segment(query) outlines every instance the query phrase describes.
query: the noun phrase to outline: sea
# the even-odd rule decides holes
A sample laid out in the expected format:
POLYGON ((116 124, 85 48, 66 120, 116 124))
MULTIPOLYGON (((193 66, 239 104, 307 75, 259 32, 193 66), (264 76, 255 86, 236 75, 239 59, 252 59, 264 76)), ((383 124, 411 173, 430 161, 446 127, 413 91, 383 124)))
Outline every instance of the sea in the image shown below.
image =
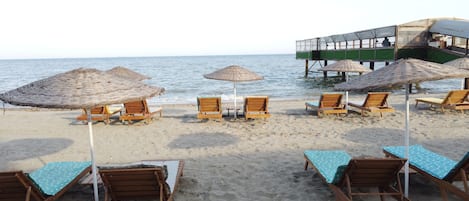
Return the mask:
MULTIPOLYGON (((251 95, 266 95, 272 100, 283 100, 298 99, 305 100, 316 98, 322 93, 333 91, 334 84, 341 82, 341 77, 334 72, 329 72, 328 79, 324 79, 322 71, 317 71, 323 64, 318 62, 309 62, 310 71, 308 77, 305 79, 305 60, 296 60, 295 54, 277 54, 273 55, 244 55, 210 56, 176 56, 154 57, 126 57, 104 58, 71 58, 0 60, 0 93, 2 93, 41 79, 81 67, 107 70, 117 66, 123 66, 152 78, 142 81, 147 84, 165 88, 165 94, 149 99, 150 104, 156 105, 161 104, 191 104, 196 103, 196 96, 221 96, 223 100, 234 100, 233 82, 207 79, 202 76, 230 65, 238 65, 246 68, 264 77, 263 81, 241 82, 236 84, 238 98, 251 95)), ((437 81, 425 82, 420 85, 426 93, 444 93, 451 89, 457 89, 461 87, 461 79, 449 79, 437 81)), ((385 63, 375 63, 375 69, 381 68, 385 63)), ((393 93, 404 93, 404 89, 394 89, 393 93)), ((350 74, 352 78, 359 75, 350 74)))

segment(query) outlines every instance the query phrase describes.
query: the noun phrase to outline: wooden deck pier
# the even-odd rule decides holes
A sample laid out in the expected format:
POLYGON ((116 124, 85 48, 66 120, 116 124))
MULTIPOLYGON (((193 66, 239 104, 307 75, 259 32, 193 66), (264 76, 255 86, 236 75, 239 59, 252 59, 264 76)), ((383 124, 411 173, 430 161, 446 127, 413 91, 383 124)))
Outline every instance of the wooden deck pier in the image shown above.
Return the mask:
MULTIPOLYGON (((403 58, 415 58, 440 63, 444 63, 462 57, 468 57, 469 35, 469 20, 454 18, 431 18, 410 22, 402 24, 348 33, 314 38, 296 41, 296 60, 305 60, 305 79, 310 71, 309 61, 315 61, 313 65, 317 62, 323 61, 326 67, 328 60, 340 60, 349 59, 363 63, 368 62, 371 70, 375 69, 375 62, 382 62, 386 65, 396 60, 403 58)), ((327 77, 327 72, 324 72, 324 77, 327 77)))

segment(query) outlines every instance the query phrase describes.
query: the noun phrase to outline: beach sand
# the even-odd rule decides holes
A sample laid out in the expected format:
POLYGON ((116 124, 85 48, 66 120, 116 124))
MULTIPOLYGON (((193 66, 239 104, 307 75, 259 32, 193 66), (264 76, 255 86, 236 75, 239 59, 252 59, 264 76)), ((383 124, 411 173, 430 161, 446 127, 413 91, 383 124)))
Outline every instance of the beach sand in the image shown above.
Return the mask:
MULTIPOLYGON (((241 201, 334 200, 334 196, 328 187, 312 169, 304 170, 303 150, 312 149, 344 149, 354 157, 384 157, 382 150, 383 146, 404 144, 404 96, 392 94, 389 103, 398 111, 385 114, 383 118, 376 114, 362 118, 358 112, 349 111, 347 116, 338 117, 333 115, 318 118, 315 112, 305 111, 304 100, 271 101, 269 105, 272 116, 269 120, 233 120, 229 116, 220 121, 213 120, 205 121, 196 119, 197 107, 193 105, 163 105, 163 118, 158 119, 147 125, 140 122, 129 126, 116 121, 108 125, 100 122, 93 125, 96 160, 99 165, 157 159, 185 159, 184 175, 180 180, 178 191, 174 193, 176 201, 219 201, 237 200, 241 201)), ((76 110, 52 110, 32 108, 33 109, 7 109, 4 114, 0 114, 0 171, 21 170, 28 172, 41 167, 47 162, 71 160, 76 161, 90 160, 88 127, 73 119, 82 111, 76 110)), ((437 110, 432 110, 422 104, 417 110, 414 106, 414 98, 428 96, 423 94, 411 94, 410 119, 411 144, 421 144, 430 149, 458 161, 468 150, 469 115, 453 111, 449 111, 444 114, 437 110)), ((418 175, 411 175, 410 198, 413 200, 441 200, 437 186, 418 175)), ((65 194, 60 200, 67 201, 92 200, 92 192, 89 186, 78 185, 65 194)), ((365 95, 352 95, 349 100, 363 100, 365 95)), ((355 200, 380 200, 376 197, 363 197, 355 200)), ((434 95, 430 97, 443 97, 444 94, 434 95)), ((452 195, 449 200, 459 200, 452 195)), ((101 198, 104 193, 101 187, 101 198)))

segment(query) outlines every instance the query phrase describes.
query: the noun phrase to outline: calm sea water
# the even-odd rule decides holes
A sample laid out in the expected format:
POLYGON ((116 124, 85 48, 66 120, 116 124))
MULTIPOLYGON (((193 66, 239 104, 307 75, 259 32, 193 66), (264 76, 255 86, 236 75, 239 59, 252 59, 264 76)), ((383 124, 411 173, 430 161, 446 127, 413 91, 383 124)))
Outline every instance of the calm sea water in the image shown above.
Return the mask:
MULTIPOLYGON (((253 55, 231 56, 195 56, 173 57, 148 57, 102 58, 39 59, 17 60, 0 60, 0 93, 10 90, 40 79, 81 67, 86 67, 107 70, 117 66, 123 66, 153 78, 144 82, 151 85, 163 87, 167 90, 163 95, 150 99, 150 104, 185 103, 196 103, 196 96, 207 96, 214 95, 221 96, 225 100, 233 100, 233 82, 204 79, 203 75, 233 64, 242 66, 263 76, 264 80, 237 84, 238 96, 257 95, 267 95, 273 99, 307 99, 318 95, 324 91, 331 91, 334 83, 341 82, 337 77, 323 81, 321 73, 310 73, 309 78, 304 78, 304 60, 295 60, 295 55, 253 55)), ((450 89, 460 88, 461 80, 442 80, 440 81, 423 83, 422 87, 431 92, 444 92, 450 89)), ((317 70, 320 66, 316 63, 313 69, 317 70)), ((383 64, 375 64, 378 69, 383 64)), ((402 89, 394 92, 401 93, 402 89)), ((336 74, 330 72, 330 76, 336 74)))

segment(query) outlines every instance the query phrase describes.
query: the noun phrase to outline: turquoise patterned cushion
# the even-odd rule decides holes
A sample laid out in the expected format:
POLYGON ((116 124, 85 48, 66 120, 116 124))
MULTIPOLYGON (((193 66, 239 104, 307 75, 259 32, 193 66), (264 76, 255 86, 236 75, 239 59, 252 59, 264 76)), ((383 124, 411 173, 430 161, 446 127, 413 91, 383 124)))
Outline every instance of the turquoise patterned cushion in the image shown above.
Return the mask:
POLYGON ((307 150, 303 152, 308 159, 309 159, 319 172, 326 180, 327 183, 337 183, 341 178, 348 164, 351 159, 350 155, 344 151, 340 150, 307 150))
POLYGON ((315 107, 319 107, 319 101, 309 101, 305 103, 307 106, 315 107))
POLYGON ((56 194, 72 181, 82 172, 91 165, 91 162, 53 162, 47 164, 43 167, 32 172, 28 176, 45 195, 53 196, 56 194))
MULTIPOLYGON (((409 147, 409 163, 414 166, 439 179, 444 179, 447 174, 454 168, 457 163, 456 161, 450 159, 429 150, 420 145, 413 145, 409 147)), ((405 158, 405 146, 391 146, 385 147, 383 149, 401 158, 405 158)))
MULTIPOLYGON (((452 175, 460 173, 458 171, 465 165, 468 163, 469 163, 469 152, 467 152, 464 156, 454 167, 450 172, 451 173, 448 173, 447 177, 452 175)), ((451 178, 444 178, 447 179, 453 179, 451 178)))

